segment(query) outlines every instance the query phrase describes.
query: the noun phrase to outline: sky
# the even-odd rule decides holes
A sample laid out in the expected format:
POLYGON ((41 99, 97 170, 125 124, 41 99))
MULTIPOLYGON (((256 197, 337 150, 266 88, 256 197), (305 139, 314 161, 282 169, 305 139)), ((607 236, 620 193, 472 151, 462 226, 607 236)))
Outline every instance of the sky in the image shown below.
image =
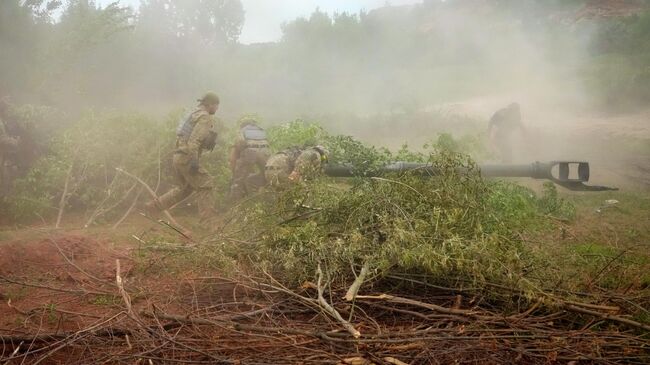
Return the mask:
MULTIPOLYGON (((302 16, 308 16, 317 8, 328 13, 339 12, 349 12, 356 13, 362 10, 369 10, 386 5, 397 5, 419 3, 423 0, 301 0, 242 0, 246 14, 246 21, 240 38, 241 42, 247 44, 261 42, 270 42, 279 40, 281 36, 281 25, 286 22, 302 16)), ((140 0, 120 0, 121 4, 137 8, 140 0)), ((97 3, 104 5, 114 2, 116 0, 98 0, 97 3)))

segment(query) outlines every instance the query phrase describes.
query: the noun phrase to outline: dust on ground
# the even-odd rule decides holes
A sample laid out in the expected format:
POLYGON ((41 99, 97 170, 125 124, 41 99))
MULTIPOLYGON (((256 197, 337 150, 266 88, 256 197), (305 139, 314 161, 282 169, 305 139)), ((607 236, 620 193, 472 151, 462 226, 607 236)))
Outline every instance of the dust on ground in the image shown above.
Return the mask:
MULTIPOLYGON (((526 135, 517 148, 515 163, 530 163, 536 161, 586 161, 591 163, 591 180, 593 184, 614 186, 622 189, 648 191, 650 187, 650 109, 631 112, 624 114, 610 114, 588 110, 567 110, 565 106, 558 106, 547 100, 533 103, 522 103, 523 122, 526 128, 526 135)), ((445 126, 441 132, 449 131, 457 135, 485 133, 490 118, 495 111, 514 101, 520 100, 521 96, 508 94, 471 99, 428 107, 425 111, 448 116, 456 116, 457 125, 445 126)), ((400 135, 398 129, 394 136, 417 146, 425 140, 400 135)))
POLYGON ((0 243, 0 297, 3 303, 0 307, 0 327, 13 333, 31 332, 35 326, 40 330, 54 330, 58 331, 75 330, 93 320, 104 317, 112 301, 113 293, 105 289, 110 283, 114 282, 115 272, 115 260, 120 259, 124 264, 124 270, 127 275, 132 266, 127 249, 115 247, 110 241, 75 233, 69 234, 36 232, 31 231, 23 238, 0 243))
POLYGON ((132 304, 135 310, 146 310, 151 299, 169 310, 200 305, 206 302, 216 303, 233 296, 233 289, 230 283, 216 278, 210 281, 202 281, 203 285, 195 285, 193 281, 196 275, 189 266, 184 273, 159 270, 170 253, 153 254, 149 253, 143 259, 136 241, 110 235, 79 231, 60 231, 27 229, 13 234, 19 236, 0 242, 0 325, 3 335, 16 335, 32 333, 54 333, 78 330, 123 311, 123 304, 116 283, 116 261, 120 260, 120 274, 128 291, 138 293, 132 304))

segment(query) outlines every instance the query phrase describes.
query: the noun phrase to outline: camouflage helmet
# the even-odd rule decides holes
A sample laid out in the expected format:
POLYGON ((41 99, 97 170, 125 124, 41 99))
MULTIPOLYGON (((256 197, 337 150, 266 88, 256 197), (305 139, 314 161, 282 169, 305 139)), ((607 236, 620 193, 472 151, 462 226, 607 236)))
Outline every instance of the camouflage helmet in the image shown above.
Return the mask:
POLYGON ((253 125, 257 126, 259 123, 259 119, 257 116, 253 115, 244 115, 238 120, 238 124, 239 128, 242 128, 249 125, 253 125))
POLYGON ((220 102, 219 96, 216 93, 212 92, 207 92, 203 97, 197 100, 200 104, 205 106, 214 105, 218 105, 220 102))
POLYGON ((313 149, 317 151, 320 155, 321 157, 321 161, 325 163, 328 161, 329 157, 329 150, 325 147, 321 145, 318 145, 313 147, 313 149))

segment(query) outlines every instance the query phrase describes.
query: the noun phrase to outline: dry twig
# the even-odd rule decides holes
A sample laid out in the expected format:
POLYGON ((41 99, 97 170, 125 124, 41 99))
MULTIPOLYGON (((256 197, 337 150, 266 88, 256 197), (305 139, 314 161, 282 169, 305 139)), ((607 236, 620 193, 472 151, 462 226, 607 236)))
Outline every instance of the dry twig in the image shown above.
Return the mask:
POLYGON ((59 228, 67 202, 69 186, 75 164, 74 159, 67 172, 66 178, 63 191, 59 202, 59 206, 56 223, 55 224, 55 228, 59 228))
POLYGON ((323 295, 324 290, 324 286, 322 284, 322 279, 323 273, 319 264, 317 271, 317 275, 318 301, 321 306, 330 316, 334 318, 355 338, 359 338, 361 334, 356 328, 341 316, 339 312, 326 301, 323 295))

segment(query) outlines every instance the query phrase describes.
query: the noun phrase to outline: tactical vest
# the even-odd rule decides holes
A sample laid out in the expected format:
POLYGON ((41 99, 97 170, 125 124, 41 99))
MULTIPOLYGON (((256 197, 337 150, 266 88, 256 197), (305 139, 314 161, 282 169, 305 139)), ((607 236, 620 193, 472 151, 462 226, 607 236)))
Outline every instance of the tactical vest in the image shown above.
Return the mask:
POLYGON ((247 147, 257 147, 255 148, 264 147, 268 147, 267 136, 265 130, 255 125, 246 125, 240 129, 243 138, 246 142, 247 147))
POLYGON ((180 140, 187 141, 191 135, 198 119, 193 117, 195 112, 191 112, 179 121, 178 126, 176 132, 177 136, 180 140))

